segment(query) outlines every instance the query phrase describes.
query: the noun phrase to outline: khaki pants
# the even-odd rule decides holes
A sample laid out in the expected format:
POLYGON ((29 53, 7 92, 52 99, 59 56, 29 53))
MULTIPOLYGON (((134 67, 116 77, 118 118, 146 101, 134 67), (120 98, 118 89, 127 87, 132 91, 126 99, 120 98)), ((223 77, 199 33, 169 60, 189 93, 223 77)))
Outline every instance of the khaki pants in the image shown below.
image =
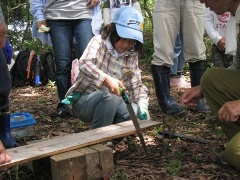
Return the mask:
POLYGON ((156 0, 154 7, 153 14, 153 36, 154 50, 153 59, 151 63, 154 65, 171 67, 173 64, 173 51, 177 34, 181 31, 183 38, 183 49, 184 57, 186 62, 195 62, 199 60, 206 60, 205 51, 205 46, 203 41, 204 27, 204 16, 205 6, 198 1, 200 0, 156 0))
MULTIPOLYGON (((223 68, 212 68, 207 70, 202 77, 201 82, 202 91, 205 98, 213 114, 217 115, 218 111, 226 102, 240 99, 240 71, 236 70, 232 70, 223 68)), ((240 122, 233 122, 235 123, 227 122, 219 122, 220 126, 221 126, 223 131, 230 140, 226 148, 224 153, 224 157, 227 162, 232 165, 238 169, 240 169, 240 122)))

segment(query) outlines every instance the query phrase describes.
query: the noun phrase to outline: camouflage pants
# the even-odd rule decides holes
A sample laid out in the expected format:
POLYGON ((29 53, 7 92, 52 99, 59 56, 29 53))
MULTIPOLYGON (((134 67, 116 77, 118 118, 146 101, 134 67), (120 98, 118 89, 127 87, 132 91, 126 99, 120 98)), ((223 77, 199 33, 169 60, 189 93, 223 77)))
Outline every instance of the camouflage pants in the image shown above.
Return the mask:
MULTIPOLYGON (((206 99, 207 103, 209 106, 213 115, 217 115, 219 110, 226 102, 230 101, 239 100, 240 98, 240 93, 239 89, 240 85, 240 71, 223 68, 211 68, 206 71, 202 77, 201 81, 201 85, 203 94, 206 99)), ((223 155, 225 160, 230 164, 240 170, 240 122, 232 122, 220 121, 218 122, 221 127, 223 131, 230 140, 227 145, 223 155)))
POLYGON ((233 56, 231 55, 227 55, 226 56, 225 51, 220 51, 216 45, 213 45, 212 48, 212 59, 213 67, 219 67, 228 68, 230 65, 233 59, 233 56))

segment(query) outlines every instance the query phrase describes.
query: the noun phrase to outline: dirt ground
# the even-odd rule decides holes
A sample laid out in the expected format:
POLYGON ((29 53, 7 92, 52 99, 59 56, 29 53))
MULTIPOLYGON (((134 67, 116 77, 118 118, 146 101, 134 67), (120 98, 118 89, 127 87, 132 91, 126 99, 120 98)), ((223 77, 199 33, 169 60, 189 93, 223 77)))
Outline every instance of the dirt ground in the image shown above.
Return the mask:
MULTIPOLYGON (((220 127, 218 127, 215 119, 211 119, 211 114, 196 113, 193 109, 186 109, 186 113, 180 117, 170 117, 164 114, 160 109, 156 100, 155 93, 152 82, 152 79, 147 67, 143 68, 143 80, 149 89, 150 102, 149 109, 152 120, 159 121, 163 124, 158 127, 150 129, 144 131, 144 137, 151 158, 147 158, 137 136, 129 136, 129 143, 119 142, 113 149, 114 154, 115 172, 112 180, 126 180, 124 179, 135 180, 188 179, 211 180, 220 179, 225 180, 240 179, 240 173, 229 165, 221 164, 215 155, 223 150, 227 140, 222 132, 220 127), (158 134, 158 131, 167 130, 179 135, 179 137, 162 135, 158 134), (180 137, 184 135, 188 137, 180 137)), ((67 134, 80 132, 88 130, 88 126, 81 123, 78 119, 71 117, 66 120, 56 117, 56 112, 57 99, 56 88, 51 82, 46 86, 13 88, 10 96, 11 102, 11 112, 29 112, 36 119, 37 123, 32 129, 32 133, 25 137, 16 140, 22 145, 29 141, 50 138, 57 136, 63 136, 67 134)), ((39 180, 37 179, 47 180, 52 178, 46 173, 31 173, 24 165, 17 170, 13 167, 8 170, 1 172, 0 179, 16 179, 25 180, 30 179, 39 180)), ((179 102, 181 96, 185 89, 181 89, 176 87, 172 87, 172 94, 179 102)))

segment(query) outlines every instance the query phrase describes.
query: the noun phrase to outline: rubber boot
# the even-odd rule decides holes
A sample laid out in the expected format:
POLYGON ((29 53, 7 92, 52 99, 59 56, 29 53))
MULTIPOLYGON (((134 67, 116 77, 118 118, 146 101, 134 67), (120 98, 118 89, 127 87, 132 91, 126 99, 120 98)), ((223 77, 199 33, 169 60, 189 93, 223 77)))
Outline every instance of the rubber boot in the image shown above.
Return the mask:
POLYGON ((0 139, 5 147, 6 148, 11 148, 19 146, 12 137, 10 130, 10 114, 9 114, 6 112, 2 112, 0 116, 0 139))
POLYGON ((154 82, 155 86, 155 90, 159 105, 163 112, 169 115, 176 116, 182 114, 185 110, 180 106, 177 103, 172 97, 170 94, 170 78, 169 76, 170 72, 170 68, 165 66, 161 66, 151 65, 151 69, 154 82))
MULTIPOLYGON (((198 62, 190 63, 189 62, 190 74, 191 87, 194 87, 200 85, 200 82, 201 78, 205 71, 207 67, 207 62, 205 61, 196 61, 198 62)), ((210 110, 207 104, 205 102, 203 97, 202 99, 198 100, 196 110, 199 112, 206 112, 206 113, 210 112, 210 110)))

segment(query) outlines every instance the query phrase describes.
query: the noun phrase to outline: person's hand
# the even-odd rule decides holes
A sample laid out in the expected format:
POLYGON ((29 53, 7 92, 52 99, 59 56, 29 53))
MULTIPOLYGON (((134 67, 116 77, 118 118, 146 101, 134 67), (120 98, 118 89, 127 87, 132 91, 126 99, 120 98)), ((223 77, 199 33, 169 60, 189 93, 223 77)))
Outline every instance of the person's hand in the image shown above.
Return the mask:
POLYGON ((6 163, 11 162, 12 159, 6 151, 4 146, 3 145, 1 141, 0 142, 0 164, 2 164, 6 163))
POLYGON ((39 21, 37 22, 38 32, 43 33, 51 31, 50 30, 49 26, 48 28, 47 25, 47 24, 45 20, 43 21, 39 21))
POLYGON ((150 120, 150 116, 148 111, 148 107, 149 103, 148 104, 148 99, 140 99, 138 102, 138 109, 137 113, 140 120, 150 120))
POLYGON ((0 25, 0 49, 4 48, 6 43, 7 29, 7 24, 6 26, 5 22, 1 22, 0 25))
POLYGON ((113 78, 114 77, 106 76, 108 77, 104 80, 103 84, 108 87, 108 89, 111 94, 116 94, 114 95, 120 96, 120 92, 119 87, 123 88, 124 90, 125 88, 122 82, 117 79, 113 78))
POLYGON ((240 116, 240 100, 234 100, 236 101, 231 101, 227 102, 222 106, 218 112, 218 119, 221 121, 226 121, 233 122, 238 120, 240 116))
POLYGON ((222 38, 218 41, 217 46, 220 51, 225 51, 225 38, 224 37, 222 38))
POLYGON ((93 8, 101 2, 98 0, 87 0, 87 5, 89 9, 92 9, 93 8))
POLYGON ((182 104, 186 106, 193 106, 191 107, 197 106, 197 101, 202 98, 203 98, 203 95, 201 90, 201 86, 199 85, 200 86, 196 86, 189 89, 187 89, 187 91, 183 94, 182 99, 182 104))

